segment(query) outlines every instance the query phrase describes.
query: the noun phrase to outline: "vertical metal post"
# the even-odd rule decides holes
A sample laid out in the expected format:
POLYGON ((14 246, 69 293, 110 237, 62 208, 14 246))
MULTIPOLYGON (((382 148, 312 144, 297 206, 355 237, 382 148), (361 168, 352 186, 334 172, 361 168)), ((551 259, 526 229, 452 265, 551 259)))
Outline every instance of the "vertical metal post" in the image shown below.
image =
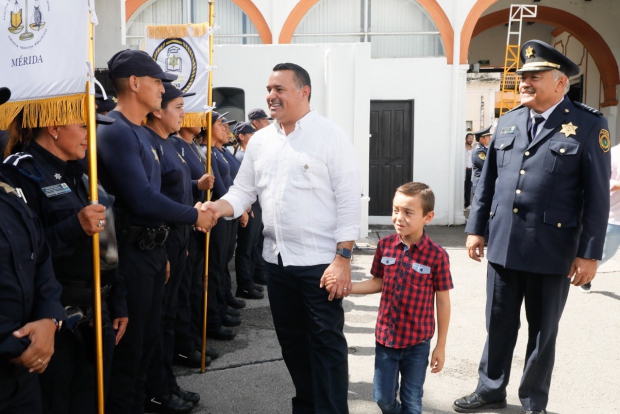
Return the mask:
MULTIPOLYGON (((208 287, 208 272, 209 254, 210 232, 207 232, 205 236, 206 237, 205 250, 205 261, 203 287, 204 292, 203 311, 202 349, 201 352, 201 373, 205 373, 206 347, 207 315, 208 287)), ((206 172, 211 173, 211 154, 212 132, 212 110, 207 115, 207 126, 206 124, 207 135, 206 172)), ((213 70, 209 70, 207 93, 208 98, 207 103, 209 107, 213 106, 212 84, 213 76, 213 70)), ((208 0, 209 4, 209 26, 211 30, 214 25, 214 10, 215 0, 208 0)), ((213 44, 214 34, 212 33, 209 38, 209 66, 213 68, 213 44)), ((206 202, 211 199, 211 190, 207 190, 206 202)))
MULTIPOLYGON (((93 292, 94 314, 95 324, 96 370, 98 410, 98 414, 104 414, 103 352, 102 337, 102 321, 100 285, 100 250, 99 233, 92 235, 93 282, 92 286, 93 292)), ((91 204, 98 204, 97 150, 96 143, 96 112, 94 94, 90 92, 93 80, 89 79, 86 85, 86 98, 88 137, 89 192, 91 204)), ((91 68, 94 68, 94 31, 89 12, 89 45, 88 58, 91 68)))

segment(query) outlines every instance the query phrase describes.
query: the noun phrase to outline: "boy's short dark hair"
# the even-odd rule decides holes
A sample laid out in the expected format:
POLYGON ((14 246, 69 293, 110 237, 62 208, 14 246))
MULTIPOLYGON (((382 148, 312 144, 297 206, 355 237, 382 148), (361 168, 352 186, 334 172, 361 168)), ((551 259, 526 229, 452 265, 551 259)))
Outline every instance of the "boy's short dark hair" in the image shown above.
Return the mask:
POLYGON ((423 183, 417 182, 410 182, 405 184, 404 184, 397 188, 396 192, 401 193, 407 196, 420 198, 423 211, 424 216, 425 215, 434 210, 435 198, 434 194, 431 188, 427 185, 423 183))

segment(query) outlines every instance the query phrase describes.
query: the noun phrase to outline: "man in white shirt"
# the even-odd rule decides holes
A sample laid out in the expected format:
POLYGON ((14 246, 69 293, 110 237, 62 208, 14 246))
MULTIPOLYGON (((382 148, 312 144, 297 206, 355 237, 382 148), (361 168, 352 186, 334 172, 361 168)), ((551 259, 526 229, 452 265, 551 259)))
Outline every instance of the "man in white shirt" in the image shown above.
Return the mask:
POLYGON ((273 318, 284 359, 296 388, 296 396, 292 399, 293 413, 347 413, 348 374, 347 345, 343 333, 344 317, 342 297, 347 295, 351 287, 350 257, 354 241, 359 237, 360 201, 361 188, 359 168, 354 147, 342 129, 310 108, 311 85, 308 73, 298 65, 286 63, 275 66, 267 84, 267 101, 274 123, 256 132, 247 147, 243 162, 233 185, 223 198, 205 206, 223 217, 237 217, 258 198, 262 207, 265 239, 263 253, 269 275, 267 284, 273 318), (337 286, 328 293, 319 288, 321 276, 328 273, 337 276, 337 286))

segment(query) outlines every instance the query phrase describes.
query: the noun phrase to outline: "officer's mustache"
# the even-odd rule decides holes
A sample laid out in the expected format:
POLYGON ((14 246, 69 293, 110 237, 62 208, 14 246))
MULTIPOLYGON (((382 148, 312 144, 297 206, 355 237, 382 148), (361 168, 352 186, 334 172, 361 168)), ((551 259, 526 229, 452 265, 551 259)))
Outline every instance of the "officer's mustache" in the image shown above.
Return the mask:
POLYGON ((535 89, 531 88, 523 88, 521 91, 522 95, 524 93, 530 94, 534 94, 536 92, 535 89))

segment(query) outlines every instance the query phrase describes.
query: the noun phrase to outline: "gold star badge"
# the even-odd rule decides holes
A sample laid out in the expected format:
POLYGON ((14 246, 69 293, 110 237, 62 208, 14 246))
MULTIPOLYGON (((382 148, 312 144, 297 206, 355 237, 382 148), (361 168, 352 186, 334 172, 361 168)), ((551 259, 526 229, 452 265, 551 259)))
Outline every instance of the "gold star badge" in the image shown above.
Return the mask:
POLYGON ((526 58, 528 58, 528 59, 534 55, 534 50, 531 46, 528 46, 527 50, 526 48, 526 58))
POLYGON ((569 124, 562 124, 562 130, 559 132, 565 134, 566 137, 569 137, 571 135, 576 135, 576 132, 575 132, 578 127, 573 125, 571 121, 569 124))

